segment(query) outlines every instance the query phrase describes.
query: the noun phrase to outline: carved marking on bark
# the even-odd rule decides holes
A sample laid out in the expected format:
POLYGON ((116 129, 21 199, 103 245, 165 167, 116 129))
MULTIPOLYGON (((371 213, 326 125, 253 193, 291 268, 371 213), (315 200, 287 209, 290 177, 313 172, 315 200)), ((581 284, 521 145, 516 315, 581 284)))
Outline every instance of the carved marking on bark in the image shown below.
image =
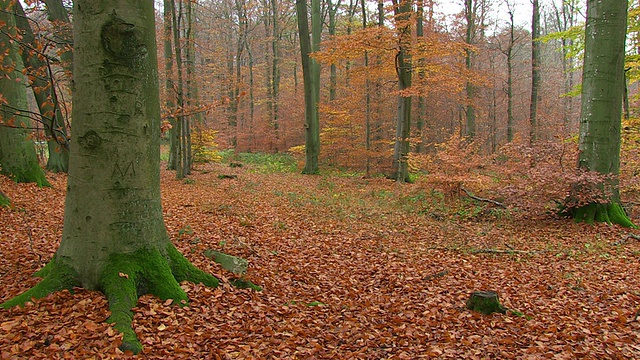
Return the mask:
POLYGON ((112 174, 112 178, 118 176, 119 178, 123 178, 127 175, 134 177, 136 174, 134 161, 130 161, 124 164, 127 166, 121 166, 120 161, 121 160, 116 160, 112 174))
POLYGON ((102 138, 94 131, 90 130, 83 136, 78 138, 78 142, 80 146, 88 150, 92 150, 96 149, 100 146, 102 142, 102 138))
POLYGON ((135 103, 135 108, 134 115, 144 115, 143 109, 143 105, 142 101, 138 100, 136 100, 135 103))
POLYGON ((139 67, 142 63, 142 59, 147 55, 148 51, 141 39, 141 34, 134 24, 129 23, 120 17, 114 10, 110 16, 110 19, 102 26, 100 35, 103 48, 109 56, 118 62, 133 69, 139 67))

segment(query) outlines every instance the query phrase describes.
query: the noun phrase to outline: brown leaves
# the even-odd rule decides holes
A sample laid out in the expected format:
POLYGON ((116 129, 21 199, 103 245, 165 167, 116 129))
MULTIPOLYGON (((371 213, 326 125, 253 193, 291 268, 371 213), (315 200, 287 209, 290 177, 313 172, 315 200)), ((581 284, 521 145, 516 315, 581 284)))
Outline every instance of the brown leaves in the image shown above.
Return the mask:
MULTIPOLYGON (((529 358, 554 357, 635 358, 640 354, 640 322, 632 321, 640 303, 638 260, 640 241, 614 247, 608 245, 625 236, 618 228, 601 225, 587 227, 570 222, 514 218, 491 222, 437 221, 406 208, 397 199, 420 188, 416 185, 399 186, 383 179, 362 179, 326 176, 310 177, 293 174, 255 174, 249 165, 232 169, 238 177, 235 181, 218 180, 217 174, 231 171, 222 164, 208 164, 195 171, 189 184, 176 180, 174 173, 162 172, 164 209, 167 228, 178 249, 199 267, 223 279, 220 288, 211 289, 199 284, 182 283, 191 301, 185 307, 144 295, 134 310, 133 326, 145 348, 140 358, 416 358, 423 356, 446 358, 529 358), (201 254, 207 247, 249 259, 248 279, 265 288, 261 293, 233 288, 225 279, 232 276, 201 254), (514 314, 484 316, 462 309, 470 292, 481 289, 495 289, 506 307, 523 312, 522 318, 514 314), (510 248, 532 251, 528 254, 473 254, 471 249, 510 248)), ((126 356, 116 349, 122 336, 104 321, 109 317, 106 300, 100 293, 77 289, 75 295, 63 291, 25 307, 0 311, 0 357, 63 358, 120 358, 126 356)), ((53 177, 54 188, 40 188, 0 179, 0 187, 16 202, 15 209, 24 208, 33 233, 34 249, 29 248, 24 215, 16 210, 0 209, 2 239, 6 246, 0 261, 2 295, 5 300, 35 283, 30 274, 41 266, 34 251, 49 259, 61 235, 64 178, 53 177)))

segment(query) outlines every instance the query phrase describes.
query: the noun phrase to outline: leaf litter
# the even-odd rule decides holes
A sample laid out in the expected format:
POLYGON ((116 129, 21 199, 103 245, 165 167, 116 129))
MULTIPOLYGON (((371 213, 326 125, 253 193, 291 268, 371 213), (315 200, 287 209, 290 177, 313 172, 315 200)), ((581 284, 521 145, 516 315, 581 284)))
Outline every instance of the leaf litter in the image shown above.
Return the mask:
MULTIPOLYGON (((640 357, 640 241, 627 241, 622 245, 612 245, 629 235, 629 230, 605 225, 588 226, 550 217, 516 216, 490 220, 432 217, 397 203, 403 191, 418 191, 415 185, 399 186, 387 180, 289 174, 257 174, 248 166, 233 171, 237 179, 220 179, 216 175, 230 171, 221 164, 208 164, 192 175, 189 184, 175 179, 172 172, 162 171, 162 198, 167 230, 178 249, 197 266, 222 279, 220 288, 212 289, 199 284, 182 283, 191 301, 183 308, 144 294, 134 310, 134 328, 145 348, 138 358, 293 359, 538 358, 562 358, 611 359, 640 357), (207 248, 248 259, 250 265, 246 277, 265 289, 261 292, 234 288, 229 282, 232 276, 202 254, 207 248), (511 313, 485 316, 463 309, 466 299, 475 290, 495 290, 511 313), (502 252, 474 252, 481 249, 494 249, 502 252)), ((105 321, 109 315, 106 299, 99 292, 78 289, 56 293, 23 307, 0 311, 0 358, 70 358, 101 359, 129 357, 118 349, 122 336, 105 321)), ((0 209, 0 233, 4 248, 0 260, 2 302, 22 292, 39 281, 31 276, 52 257, 61 239, 66 176, 49 174, 53 188, 39 188, 30 184, 14 184, 2 176, 0 187, 13 201, 13 207, 0 209)))

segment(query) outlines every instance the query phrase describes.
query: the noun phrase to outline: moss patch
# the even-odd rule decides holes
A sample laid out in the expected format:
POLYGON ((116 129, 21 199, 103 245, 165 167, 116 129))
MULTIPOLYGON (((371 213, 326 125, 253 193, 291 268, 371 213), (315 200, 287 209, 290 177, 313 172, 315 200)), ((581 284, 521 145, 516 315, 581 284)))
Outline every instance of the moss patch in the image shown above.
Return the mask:
POLYGON ((249 288, 255 291, 262 291, 262 287, 257 285, 246 279, 239 278, 237 279, 233 279, 230 281, 232 285, 236 287, 236 288, 245 289, 249 288))
POLYGON ((8 207, 11 205, 11 201, 10 200, 5 194, 0 191, 0 207, 8 207))
POLYGON ((506 309, 500 304, 498 296, 496 292, 490 291, 477 291, 472 293, 466 304, 466 308, 470 310, 476 311, 481 313, 487 315, 491 314, 495 312, 502 313, 506 313, 506 309))

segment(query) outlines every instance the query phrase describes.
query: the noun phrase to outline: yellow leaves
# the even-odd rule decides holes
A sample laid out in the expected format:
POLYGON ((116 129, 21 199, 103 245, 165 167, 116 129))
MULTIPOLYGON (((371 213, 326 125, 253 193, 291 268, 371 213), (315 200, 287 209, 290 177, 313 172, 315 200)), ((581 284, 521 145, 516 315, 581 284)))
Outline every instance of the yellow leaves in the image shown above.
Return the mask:
POLYGON ((193 130, 191 137, 192 141, 192 149, 194 156, 194 162, 218 162, 222 159, 218 152, 218 145, 216 142, 217 131, 211 129, 201 128, 197 128, 193 130))

